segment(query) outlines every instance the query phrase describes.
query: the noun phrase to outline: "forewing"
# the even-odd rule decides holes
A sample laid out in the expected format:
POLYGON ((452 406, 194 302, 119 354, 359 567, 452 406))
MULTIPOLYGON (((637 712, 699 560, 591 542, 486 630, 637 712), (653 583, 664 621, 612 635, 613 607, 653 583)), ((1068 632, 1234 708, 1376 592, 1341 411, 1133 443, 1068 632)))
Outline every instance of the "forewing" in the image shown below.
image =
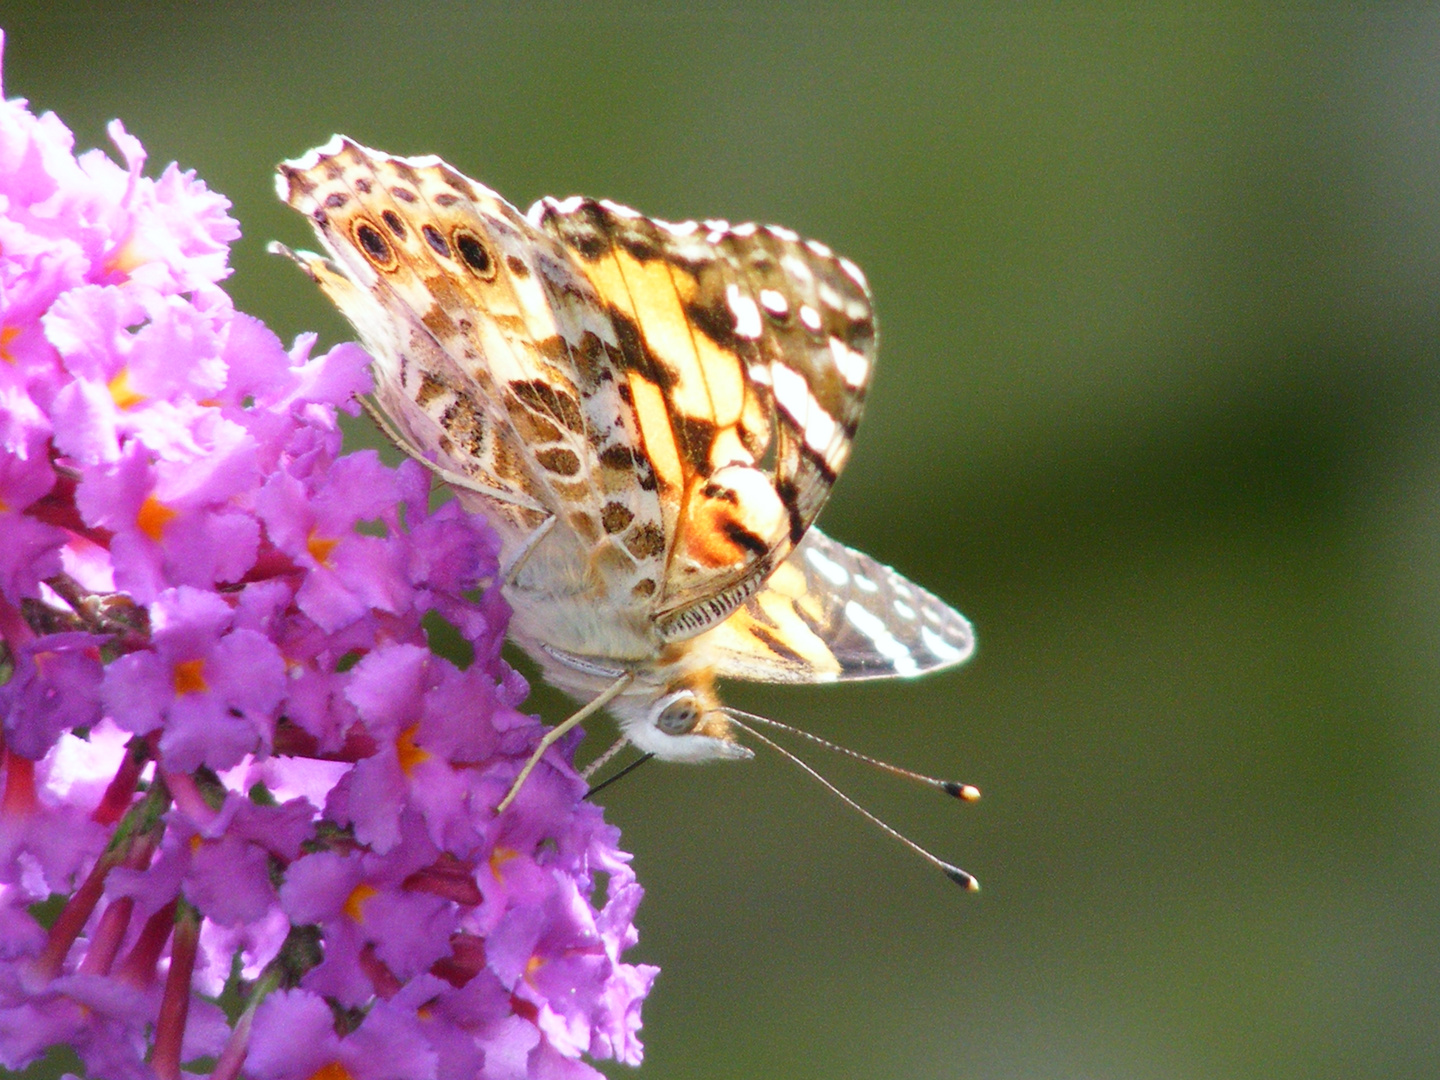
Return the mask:
POLYGON ((755 591, 798 543, 820 510, 848 456, 875 358, 875 323, 864 278, 853 264, 783 228, 715 222, 674 224, 653 220, 609 202, 578 198, 542 201, 530 209, 530 220, 565 244, 608 305, 619 333, 624 380, 635 409, 642 445, 655 466, 666 528, 666 572, 655 618, 662 636, 673 641, 695 636, 722 619, 755 591))
POLYGON ((913 676, 960 664, 972 654, 975 642, 971 623, 941 600, 884 565, 811 529, 765 584, 724 621, 695 640, 693 646, 719 677, 773 683, 806 683, 913 676))
POLYGON ((456 469, 522 492, 545 510, 539 514, 504 506, 485 507, 499 521, 511 520, 512 548, 549 515, 558 520, 542 556, 527 560, 527 570, 550 591, 592 594, 618 606, 654 604, 663 574, 665 528, 648 459, 639 452, 635 413, 615 376, 621 343, 604 304, 565 248, 537 229, 499 195, 435 158, 394 158, 338 137, 331 144, 281 167, 280 195, 309 218, 342 273, 316 276, 357 328, 377 359, 377 392, 382 404, 422 449, 435 449, 456 469))

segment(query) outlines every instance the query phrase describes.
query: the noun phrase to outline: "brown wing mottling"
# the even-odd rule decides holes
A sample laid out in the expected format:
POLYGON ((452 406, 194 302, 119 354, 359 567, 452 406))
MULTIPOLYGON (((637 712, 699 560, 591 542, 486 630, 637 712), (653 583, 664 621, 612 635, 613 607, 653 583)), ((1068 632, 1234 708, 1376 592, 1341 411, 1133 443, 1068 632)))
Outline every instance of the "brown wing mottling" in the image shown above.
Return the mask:
MULTIPOLYGON (((394 159, 341 139, 303 161, 281 167, 289 202, 309 215, 322 241, 357 287, 327 287, 376 355, 380 400, 421 447, 437 446, 458 469, 519 486, 558 519, 562 527, 535 571, 553 579, 539 587, 594 594, 598 601, 626 607, 658 592, 664 561, 652 538, 664 532, 653 471, 638 447, 639 427, 623 381, 616 377, 621 340, 588 279, 575 269, 570 255, 493 192, 436 159, 394 159)), ((519 531, 523 536, 539 523, 528 511, 519 531)))
POLYGON ((664 592, 657 614, 662 634, 674 640, 695 635, 733 611, 789 552, 815 518, 847 457, 874 359, 874 321, 863 279, 849 262, 779 227, 659 222, 606 202, 574 198, 535 204, 529 218, 564 242, 612 308, 622 339, 622 359, 645 446, 656 463, 669 539, 664 592))

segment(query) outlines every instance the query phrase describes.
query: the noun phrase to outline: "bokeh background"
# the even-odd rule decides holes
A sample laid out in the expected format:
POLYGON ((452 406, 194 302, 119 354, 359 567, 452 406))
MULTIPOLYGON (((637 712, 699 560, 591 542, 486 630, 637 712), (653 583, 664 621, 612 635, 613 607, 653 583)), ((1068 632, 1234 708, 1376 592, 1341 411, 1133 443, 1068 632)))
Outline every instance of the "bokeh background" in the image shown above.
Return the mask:
MULTIPOLYGON (((1287 6, 1283 12, 981 5, 927 11, 861 7, 382 4, 90 5, 9 1, 3 7, 5 92, 58 112, 88 147, 115 115, 146 143, 154 169, 176 159, 232 198, 246 234, 234 252, 233 296, 285 336, 315 328, 329 344, 349 333, 312 286, 263 245, 308 241, 306 225, 273 198, 271 167, 340 131, 396 153, 437 153, 524 206, 543 193, 607 195, 659 216, 774 220, 831 243, 868 272, 882 325, 881 366, 854 458, 821 524, 943 595, 974 619, 982 645, 967 669, 914 683, 789 691, 733 686, 731 700, 879 755, 979 784, 986 799, 968 808, 837 762, 826 769, 867 804, 982 879, 980 896, 965 895, 771 755, 732 768, 649 767, 606 794, 648 890, 636 956, 664 968, 645 1010, 646 1076, 670 1078, 1241 1078, 1440 1077, 1440 115, 1440 17, 1435 12, 1287 6)), ((558 719, 561 700, 537 693, 536 708, 558 719)))

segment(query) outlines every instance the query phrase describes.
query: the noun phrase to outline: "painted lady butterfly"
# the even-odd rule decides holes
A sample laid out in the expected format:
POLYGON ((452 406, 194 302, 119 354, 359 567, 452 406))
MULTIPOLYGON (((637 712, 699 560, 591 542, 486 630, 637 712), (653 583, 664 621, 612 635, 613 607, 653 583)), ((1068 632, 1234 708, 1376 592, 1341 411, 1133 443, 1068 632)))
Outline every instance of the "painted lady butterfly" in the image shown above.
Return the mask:
POLYGON ((867 284, 856 265, 782 227, 716 221, 667 224, 605 200, 544 198, 523 215, 500 196, 435 158, 395 158, 340 138, 280 167, 279 195, 308 218, 333 261, 303 252, 293 256, 350 320, 374 358, 377 402, 405 445, 451 482, 464 506, 487 514, 502 538, 506 596, 513 608, 512 634, 560 688, 589 703, 572 721, 608 706, 632 744, 663 759, 688 761, 748 757, 714 691, 717 677, 793 684, 913 675, 962 663, 974 648, 970 623, 935 596, 811 527, 848 457, 874 364, 876 331, 867 284))

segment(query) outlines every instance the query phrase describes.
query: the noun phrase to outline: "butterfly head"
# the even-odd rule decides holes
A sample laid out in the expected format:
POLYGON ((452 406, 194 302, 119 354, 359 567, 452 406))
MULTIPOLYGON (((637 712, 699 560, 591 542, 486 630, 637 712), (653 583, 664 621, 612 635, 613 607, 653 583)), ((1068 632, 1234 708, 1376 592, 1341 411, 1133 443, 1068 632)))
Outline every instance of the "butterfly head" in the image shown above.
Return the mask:
POLYGON ((611 705, 627 738, 636 747, 663 760, 696 763, 714 760, 748 759, 754 753, 736 740, 734 725, 720 707, 717 695, 707 681, 665 687, 662 693, 622 697, 611 705))

